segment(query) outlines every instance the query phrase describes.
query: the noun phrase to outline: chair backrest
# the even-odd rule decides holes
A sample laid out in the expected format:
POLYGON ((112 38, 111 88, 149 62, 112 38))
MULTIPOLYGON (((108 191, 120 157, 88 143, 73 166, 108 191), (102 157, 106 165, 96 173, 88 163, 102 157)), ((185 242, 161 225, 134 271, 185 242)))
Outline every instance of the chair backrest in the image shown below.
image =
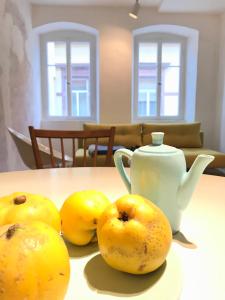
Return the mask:
MULTIPOLYGON (((19 132, 12 128, 8 127, 8 130, 15 144, 19 154, 23 162, 27 167, 31 169, 35 169, 37 167, 36 166, 33 153, 32 145, 30 137, 28 137, 19 132)), ((43 164, 46 165, 49 163, 50 149, 46 146, 40 143, 38 143, 39 148, 41 152, 41 156, 43 164)), ((53 150, 54 156, 57 164, 60 164, 61 160, 62 154, 54 149, 53 150)), ((67 161, 72 161, 72 158, 67 155, 65 157, 66 162, 67 161)))
POLYGON ((71 139, 72 151, 72 163, 70 166, 74 167, 77 166, 76 159, 77 161, 76 152, 76 147, 78 140, 82 140, 83 148, 82 166, 87 166, 88 146, 88 141, 90 138, 94 146, 94 152, 92 156, 93 164, 91 165, 96 166, 97 164, 98 149, 99 143, 99 139, 104 138, 108 138, 107 150, 105 158, 105 166, 110 166, 112 158, 113 152, 113 148, 115 131, 115 127, 105 130, 88 130, 90 131, 82 130, 77 131, 69 130, 70 131, 61 130, 35 129, 33 126, 29 126, 29 129, 32 145, 34 157, 36 164, 36 168, 39 169, 45 168, 44 167, 40 154, 37 138, 43 138, 48 140, 49 147, 50 151, 50 165, 52 168, 59 167, 69 167, 65 160, 65 151, 64 140, 71 139), (53 153, 53 141, 58 141, 61 153, 61 164, 57 166, 53 153))

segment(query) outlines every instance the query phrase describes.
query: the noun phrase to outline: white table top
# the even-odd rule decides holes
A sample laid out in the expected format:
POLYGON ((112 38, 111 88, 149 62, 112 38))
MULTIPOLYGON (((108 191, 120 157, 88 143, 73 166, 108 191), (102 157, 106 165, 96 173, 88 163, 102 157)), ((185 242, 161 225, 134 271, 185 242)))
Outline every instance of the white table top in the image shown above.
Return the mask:
MULTIPOLYGON (((181 233, 175 236, 171 250, 164 271, 162 270, 151 279, 149 275, 136 279, 128 274, 122 274, 116 273, 105 266, 98 252, 97 245, 81 247, 69 246, 69 251, 71 258, 72 271, 70 284, 66 300, 113 299, 138 299, 169 300, 178 299, 178 293, 181 300, 225 300, 225 182, 225 178, 216 176, 202 175, 188 207, 183 213, 181 228, 181 233), (160 296, 156 295, 160 289, 160 296)), ((65 169, 34 170, 4 173, 0 173, 0 197, 18 191, 43 194, 53 200, 59 209, 64 201, 72 192, 87 189, 95 189, 104 192, 112 202, 128 192, 115 168, 69 168, 65 169)))

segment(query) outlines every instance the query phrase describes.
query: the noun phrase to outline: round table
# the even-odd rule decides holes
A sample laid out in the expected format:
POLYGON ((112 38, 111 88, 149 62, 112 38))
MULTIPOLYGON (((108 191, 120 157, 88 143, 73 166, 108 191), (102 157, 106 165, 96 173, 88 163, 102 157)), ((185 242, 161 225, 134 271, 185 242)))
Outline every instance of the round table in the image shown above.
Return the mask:
MULTIPOLYGON (((92 292, 92 299, 114 299, 119 298, 165 300, 173 299, 190 300, 225 300, 225 240, 224 236, 225 222, 225 178, 211 175, 202 175, 195 190, 189 205, 183 213, 181 229, 174 237, 171 250, 166 267, 162 268, 153 275, 135 276, 116 271, 106 266, 101 258, 96 244, 80 247, 67 244, 72 264, 72 270, 69 288, 66 300, 87 300, 91 297, 85 297, 87 288, 92 292), (161 292, 161 296, 157 296, 157 285, 161 292), (76 275, 79 269, 80 276, 76 275)), ((88 189, 95 189, 104 192, 112 202, 127 193, 126 189, 116 169, 117 168, 75 168, 55 169, 35 170, 0 173, 0 197, 18 191, 43 194, 48 197, 60 208, 66 198, 73 192, 88 189)))

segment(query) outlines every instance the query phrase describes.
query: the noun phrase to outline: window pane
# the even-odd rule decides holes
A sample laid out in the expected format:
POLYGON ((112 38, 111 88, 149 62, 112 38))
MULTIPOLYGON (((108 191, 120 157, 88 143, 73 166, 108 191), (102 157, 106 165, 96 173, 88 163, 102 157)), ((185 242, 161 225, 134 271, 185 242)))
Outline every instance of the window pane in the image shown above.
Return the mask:
POLYGON ((160 116, 177 116, 179 113, 179 104, 180 82, 180 51, 181 47, 179 43, 163 43, 162 48, 162 54, 161 77, 161 93, 160 116))
POLYGON ((143 90, 139 92, 138 99, 139 99, 138 104, 138 114, 141 116, 156 116, 157 110, 156 95, 154 91, 154 90, 149 89, 147 90, 143 90))
POLYGON ((176 95, 172 96, 166 96, 164 97, 164 101, 161 105, 161 115, 166 116, 177 116, 178 114, 179 103, 178 102, 178 96, 174 96, 176 95))
POLYGON ((67 79, 66 70, 66 42, 47 42, 47 52, 48 74, 48 89, 49 111, 49 116, 67 116, 67 96, 66 83, 67 79))
POLYGON ((156 101, 157 89, 157 44, 155 43, 139 43, 139 53, 138 76, 138 116, 156 116, 157 112, 157 105, 156 101), (145 100, 145 103, 141 102, 145 100))
POLYGON ((89 84, 87 80, 83 79, 79 79, 72 82, 72 116, 90 116, 90 106, 89 99, 88 86, 89 84))
POLYGON ((82 64, 80 63, 86 64, 90 64, 90 46, 88 42, 72 42, 71 45, 71 63, 74 64, 82 64))
POLYGON ((139 46, 139 63, 157 63, 157 43, 140 43, 139 46))
POLYGON ((156 101, 150 101, 150 106, 151 116, 156 116, 157 112, 157 105, 156 101))
POLYGON ((138 112, 139 116, 146 116, 146 112, 147 102, 143 101, 139 101, 138 104, 138 112))
POLYGON ((73 81, 74 85, 75 86, 73 86, 75 90, 85 90, 83 91, 87 90, 87 80, 85 79, 77 79, 73 81))
POLYGON ((140 91, 139 94, 139 102, 147 102, 147 93, 143 91, 140 91))
POLYGON ((62 64, 66 64, 66 42, 48 42, 47 45, 47 61, 48 65, 62 64))
POLYGON ((48 66, 48 88, 49 110, 49 115, 52 116, 66 116, 67 114, 67 107, 66 86, 66 71, 65 67, 48 66))
POLYGON ((72 92, 72 116, 77 116, 78 115, 77 108, 78 108, 77 99, 78 95, 77 94, 72 92))
POLYGON ((79 98, 79 115, 82 116, 88 116, 89 114, 87 103, 87 93, 80 93, 79 98))
POLYGON ((169 67, 162 71, 162 92, 165 93, 174 93, 179 94, 180 76, 180 68, 176 67, 169 67))
POLYGON ((90 116, 90 96, 89 98, 90 92, 90 44, 87 42, 72 42, 71 45, 71 83, 72 95, 76 95, 76 101, 72 100, 72 115, 75 116, 86 116, 84 117, 90 116))
POLYGON ((162 64, 166 66, 168 65, 173 66, 180 66, 180 53, 181 47, 180 43, 163 43, 162 46, 162 64))

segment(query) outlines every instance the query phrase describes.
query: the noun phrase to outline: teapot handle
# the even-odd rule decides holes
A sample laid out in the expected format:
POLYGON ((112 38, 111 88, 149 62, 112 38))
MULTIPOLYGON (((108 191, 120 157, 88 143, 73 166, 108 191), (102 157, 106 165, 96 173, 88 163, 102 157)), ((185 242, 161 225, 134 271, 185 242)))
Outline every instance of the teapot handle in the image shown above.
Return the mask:
POLYGON ((126 187, 129 193, 131 193, 131 184, 130 179, 125 170, 124 167, 122 159, 123 156, 127 157, 130 160, 133 154, 134 153, 130 150, 126 149, 118 149, 114 154, 114 159, 115 165, 126 187))

